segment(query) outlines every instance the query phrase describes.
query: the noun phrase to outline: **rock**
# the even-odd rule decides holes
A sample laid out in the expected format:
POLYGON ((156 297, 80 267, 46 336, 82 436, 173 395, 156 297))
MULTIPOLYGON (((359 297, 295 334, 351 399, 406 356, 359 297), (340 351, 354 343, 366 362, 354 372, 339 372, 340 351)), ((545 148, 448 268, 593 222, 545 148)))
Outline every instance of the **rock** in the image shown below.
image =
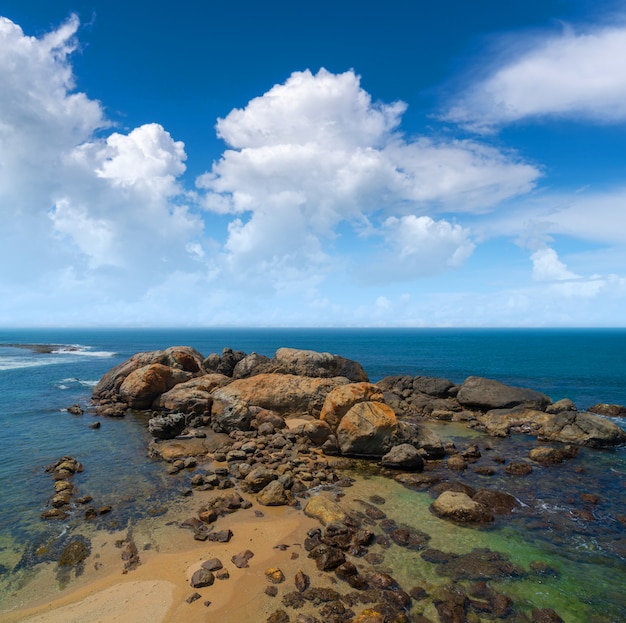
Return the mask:
POLYGON ((244 480, 245 484, 254 492, 259 492, 272 481, 277 479, 279 475, 276 471, 268 468, 261 464, 260 466, 253 468, 244 480))
POLYGON ((58 563, 59 567, 69 567, 80 566, 89 556, 91 552, 91 548, 88 540, 81 536, 77 536, 65 546, 59 558, 58 563))
POLYGON ((161 439, 172 439, 180 435, 186 427, 186 417, 181 413, 173 413, 168 415, 152 417, 148 422, 148 428, 149 432, 154 438, 161 439))
POLYGON ((209 444, 207 439, 198 437, 180 438, 152 441, 149 447, 149 452, 151 456, 160 457, 166 461, 171 462, 193 456, 201 456, 206 454, 210 449, 209 444))
POLYGON ((493 409, 504 409, 522 405, 526 407, 541 410, 545 409, 551 402, 546 395, 531 389, 509 386, 494 380, 470 375, 461 386, 457 395, 458 403, 465 407, 487 411, 493 409))
POLYGON ((185 599, 186 603, 190 604, 200 599, 201 597, 201 595, 199 593, 195 592, 185 599))
POLYGON ((193 415, 206 416, 210 415, 212 402, 211 392, 231 382, 229 377, 219 374, 208 374, 176 385, 171 389, 157 397, 153 403, 153 408, 172 412, 178 412, 193 415))
POLYGON ((289 501, 282 483, 278 480, 274 480, 266 485, 258 494, 257 499, 260 504, 267 506, 279 506, 288 504, 289 501))
POLYGON ((520 503, 514 496, 505 492, 483 489, 479 489, 472 498, 473 501, 477 502, 486 508, 496 515, 501 515, 510 514, 516 508, 522 507, 520 503))
POLYGON ((340 356, 324 352, 318 352, 307 350, 300 350, 289 348, 281 348, 276 351, 274 359, 278 365, 278 369, 283 373, 320 378, 344 377, 354 382, 369 382, 367 375, 359 363, 340 356))
POLYGON ((275 366, 270 358, 253 352, 237 362, 233 369, 232 376, 234 379, 247 378, 264 372, 269 373, 274 372, 275 366))
POLYGON ((554 415, 545 423, 541 432, 541 436, 549 440, 591 447, 607 447, 626 443, 626 432, 615 423, 600 416, 582 412, 561 412, 554 415))
POLYGON ((562 411, 577 411, 575 404, 569 399, 563 399, 549 405, 545 410, 547 413, 554 414, 558 413, 562 411))
POLYGON ((229 433, 235 431, 246 431, 250 430, 253 416, 246 402, 242 400, 225 401, 218 397, 212 404, 212 424, 213 428, 216 432, 229 433))
POLYGON ((616 424, 600 416, 576 411, 563 411, 553 414, 526 408, 517 408, 509 410, 494 410, 478 415, 478 420, 481 426, 490 434, 496 436, 505 436, 513 432, 520 432, 540 437, 549 441, 554 441, 592 447, 608 447, 620 444, 626 443, 626 432, 616 424))
POLYGON ((290 619, 286 612, 282 610, 278 610, 273 613, 267 618, 267 623, 290 623, 290 619))
POLYGON ((354 405, 344 416, 337 427, 336 436, 341 453, 345 455, 380 457, 387 453, 392 445, 393 436, 397 428, 397 420, 394 412, 388 405, 378 402, 361 402, 354 405))
POLYGON ((412 471, 422 471, 424 467, 424 461, 419 451, 413 446, 409 444, 401 444, 391 448, 389 452, 381 458, 381 464, 385 467, 396 469, 400 469, 412 471))
POLYGON ((273 584, 279 584, 285 581, 285 577, 281 569, 277 568, 270 568, 265 571, 265 575, 268 581, 273 584))
POLYGON ((459 454, 454 454, 448 458, 447 463, 447 468, 451 470, 458 471, 462 471, 467 469, 468 465, 464 458, 459 454))
POLYGON ((310 585, 310 577, 301 571, 298 571, 295 576, 294 580, 295 584, 297 590, 301 593, 308 589, 310 585))
POLYGON ((311 497, 304 509, 304 512, 307 516, 318 519, 323 525, 327 525, 336 522, 344 523, 348 517, 342 508, 337 504, 322 494, 316 494, 311 497))
POLYGON ((461 492, 445 491, 431 504, 431 510, 437 515, 443 518, 452 519, 458 522, 463 522, 481 523, 493 521, 493 515, 488 509, 473 500, 466 494, 461 492))
POLYGON ((206 569, 212 572, 215 571, 221 570, 223 567, 222 561, 217 558, 212 558, 202 563, 202 568, 206 569))
POLYGON ((254 553, 249 550, 245 550, 245 551, 235 555, 231 559, 232 563, 238 568, 247 568, 249 560, 254 556, 254 553))
POLYGON ((309 557, 314 559, 319 570, 324 571, 329 571, 334 569, 345 562, 346 558, 344 552, 340 549, 336 547, 321 544, 313 548, 309 553, 309 557))
POLYGON ((332 430, 326 422, 318 420, 314 420, 305 424, 303 430, 304 433, 315 446, 322 446, 327 441, 332 434, 332 430))
POLYGON ((545 608, 541 609, 532 609, 532 623, 564 623, 563 619, 551 608, 545 608))
POLYGON ((335 388, 327 395, 320 413, 320 420, 328 425, 332 431, 335 431, 340 421, 354 405, 363 402, 384 402, 383 393, 378 386, 365 382, 360 383, 352 383, 335 388))
POLYGON ((89 425, 90 430, 91 429, 95 429, 96 430, 101 428, 101 422, 97 421, 89 425))
POLYGON ((598 403, 588 408, 587 411, 596 414, 604 416, 613 417, 626 417, 626 406, 615 404, 602 403, 598 403))
POLYGON ((527 463, 517 462, 512 462, 503 468, 505 472, 510 475, 527 475, 532 473, 533 469, 531 465, 527 463))
POLYGON ((76 404, 73 405, 67 408, 68 413, 72 414, 73 415, 82 415, 84 412, 80 405, 76 404))
POLYGON ((155 398, 161 394, 169 390, 177 384, 187 381, 192 377, 191 373, 169 367, 163 364, 155 363, 137 369, 130 373, 124 380, 119 389, 119 398, 133 409, 146 409, 150 408, 155 398))
POLYGON ((239 401, 249 406, 255 406, 274 411, 282 415, 294 416, 299 415, 315 415, 319 414, 327 394, 336 387, 348 383, 347 379, 342 377, 328 378, 314 378, 297 376, 285 374, 259 374, 249 378, 239 379, 213 392, 213 403, 212 412, 215 417, 228 405, 239 401))
POLYGON ((571 446, 566 446, 562 448, 547 446, 540 446, 530 450, 529 454, 529 458, 534 461, 545 465, 562 463, 566 459, 575 457, 578 453, 578 449, 571 446))

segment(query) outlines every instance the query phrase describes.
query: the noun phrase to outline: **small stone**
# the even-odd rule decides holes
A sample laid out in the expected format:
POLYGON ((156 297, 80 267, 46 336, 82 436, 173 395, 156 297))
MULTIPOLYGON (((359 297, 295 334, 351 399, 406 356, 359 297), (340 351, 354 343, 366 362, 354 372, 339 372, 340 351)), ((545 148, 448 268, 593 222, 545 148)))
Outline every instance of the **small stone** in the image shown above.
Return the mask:
POLYGON ((199 593, 195 592, 186 599, 186 602, 190 604, 197 600, 201 598, 201 596, 199 593))
POLYGON ((89 425, 89 428, 92 429, 96 430, 101 428, 101 422, 97 421, 89 425))
POLYGON ((309 588, 310 584, 310 579, 308 575, 301 571, 297 571, 295 578, 295 585, 297 590, 302 593, 309 588))
POLYGON ((274 584, 279 584, 285 581, 285 577, 282 571, 278 568, 270 568, 265 571, 265 575, 268 581, 274 584))
POLYGON ((272 597, 276 597, 278 593, 278 588, 275 586, 267 586, 264 591, 264 593, 268 596, 272 597))

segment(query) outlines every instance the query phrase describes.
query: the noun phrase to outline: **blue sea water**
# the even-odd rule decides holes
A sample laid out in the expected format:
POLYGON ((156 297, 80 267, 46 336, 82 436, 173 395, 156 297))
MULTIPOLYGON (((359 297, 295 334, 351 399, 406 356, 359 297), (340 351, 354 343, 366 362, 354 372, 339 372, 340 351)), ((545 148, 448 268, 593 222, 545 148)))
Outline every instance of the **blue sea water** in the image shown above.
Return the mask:
MULTIPOLYGON (((93 415, 71 416, 66 409, 76 403, 87 409, 92 388, 104 373, 133 354, 178 345, 192 346, 206 356, 225 347, 272 356, 282 346, 332 352, 359 361, 374 382, 388 375, 405 374, 445 377, 460 383, 469 375, 483 376, 542 391, 555 400, 568 397, 582 410, 597 402, 626 404, 626 329, 518 329, 514 330, 452 329, 48 329, 0 330, 0 424, 3 442, 0 452, 0 573, 10 571, 15 561, 15 548, 34 542, 45 528, 39 516, 51 494, 51 482, 44 467, 66 453, 80 459, 86 470, 76 478, 80 492, 92 495, 96 503, 113 504, 128 522, 135 520, 161 503, 169 485, 161 464, 146 459, 146 424, 140 417, 102 420, 101 430, 89 429, 93 415), (43 353, 15 345, 54 344, 52 352, 43 353)), ((626 475, 626 451, 620 449, 600 456, 605 470, 626 475)), ((604 496, 623 498, 624 484, 619 477, 608 477, 604 496)))

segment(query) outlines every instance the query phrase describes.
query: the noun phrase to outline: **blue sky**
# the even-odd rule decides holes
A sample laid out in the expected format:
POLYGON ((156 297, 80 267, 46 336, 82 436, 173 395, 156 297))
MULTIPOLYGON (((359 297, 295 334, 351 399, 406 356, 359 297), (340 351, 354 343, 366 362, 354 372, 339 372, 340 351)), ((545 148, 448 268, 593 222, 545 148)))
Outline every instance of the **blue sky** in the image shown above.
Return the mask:
POLYGON ((530 0, 525 3, 395 0, 375 4, 352 1, 204 3, 0 0, 0 249, 0 326, 626 326, 626 13, 626 2, 591 2, 587 0, 530 0))

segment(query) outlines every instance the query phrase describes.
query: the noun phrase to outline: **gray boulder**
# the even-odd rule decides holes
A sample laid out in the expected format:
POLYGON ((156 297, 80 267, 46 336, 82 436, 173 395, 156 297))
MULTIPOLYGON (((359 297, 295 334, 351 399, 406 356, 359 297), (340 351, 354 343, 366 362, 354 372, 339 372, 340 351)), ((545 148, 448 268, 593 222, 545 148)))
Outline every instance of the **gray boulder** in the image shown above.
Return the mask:
POLYGON ((458 403, 465 407, 485 411, 493 409, 505 409, 519 406, 523 406, 543 411, 551 402, 549 397, 537 391, 530 389, 510 386, 495 380, 474 376, 470 376, 462 384, 457 395, 458 403))
POLYGON ((175 438, 182 433, 186 425, 186 420, 184 415, 180 413, 169 414, 169 415, 153 417, 148 421, 148 428, 149 432, 154 438, 163 440, 175 438))
POLYGON ((424 467, 424 461, 420 452, 412 445, 406 443, 392 447, 388 453, 382 457, 381 464, 385 467, 396 469, 401 469, 411 471, 421 471, 424 467))

